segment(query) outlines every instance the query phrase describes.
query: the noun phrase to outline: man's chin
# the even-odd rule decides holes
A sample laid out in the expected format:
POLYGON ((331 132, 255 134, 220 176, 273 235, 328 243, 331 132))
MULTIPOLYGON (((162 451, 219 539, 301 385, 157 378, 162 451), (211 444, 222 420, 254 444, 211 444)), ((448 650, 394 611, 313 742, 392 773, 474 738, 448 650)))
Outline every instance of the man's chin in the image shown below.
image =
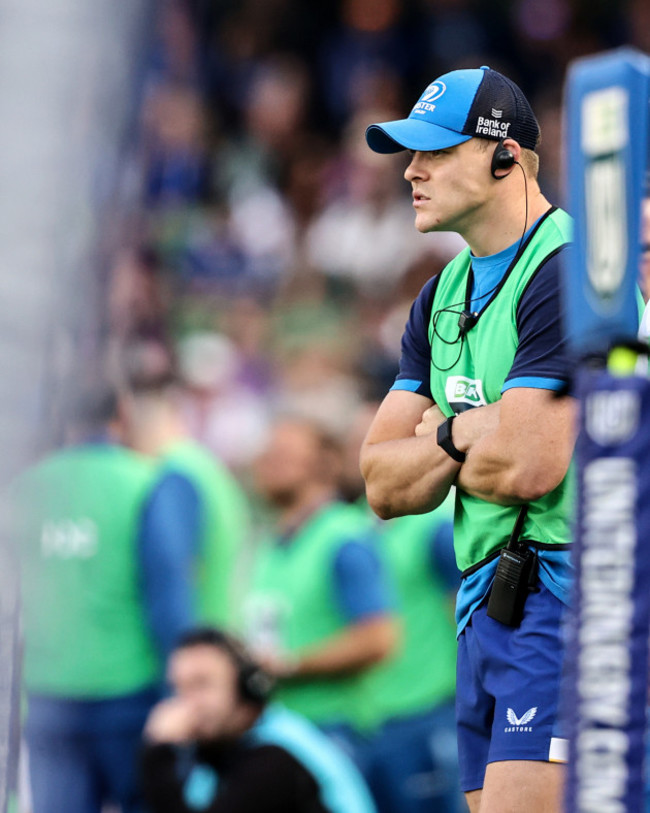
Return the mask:
POLYGON ((439 222, 432 222, 431 219, 420 218, 416 215, 415 223, 415 227, 420 233, 425 234, 427 233, 445 230, 443 225, 439 222))

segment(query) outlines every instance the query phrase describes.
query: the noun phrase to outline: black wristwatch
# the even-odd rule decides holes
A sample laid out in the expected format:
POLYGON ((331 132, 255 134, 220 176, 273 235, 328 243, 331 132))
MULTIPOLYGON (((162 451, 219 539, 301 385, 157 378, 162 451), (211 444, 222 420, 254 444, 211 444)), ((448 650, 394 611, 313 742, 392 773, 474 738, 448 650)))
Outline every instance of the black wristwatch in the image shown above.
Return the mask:
POLYGON ((437 430, 437 443, 451 458, 460 463, 466 462, 466 454, 455 447, 452 438, 452 424, 456 416, 453 415, 440 424, 437 430))

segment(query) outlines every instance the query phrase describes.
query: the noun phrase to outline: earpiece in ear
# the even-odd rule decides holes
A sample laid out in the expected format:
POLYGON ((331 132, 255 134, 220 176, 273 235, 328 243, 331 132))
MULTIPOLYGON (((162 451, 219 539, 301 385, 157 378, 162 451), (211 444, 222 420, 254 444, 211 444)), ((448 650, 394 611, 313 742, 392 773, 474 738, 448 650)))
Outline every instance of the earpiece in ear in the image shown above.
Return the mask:
POLYGON ((503 145, 503 141, 499 141, 494 151, 491 163, 491 176, 497 180, 500 180, 508 176, 497 176, 496 173, 499 170, 506 170, 513 166, 515 162, 515 157, 513 153, 503 145))

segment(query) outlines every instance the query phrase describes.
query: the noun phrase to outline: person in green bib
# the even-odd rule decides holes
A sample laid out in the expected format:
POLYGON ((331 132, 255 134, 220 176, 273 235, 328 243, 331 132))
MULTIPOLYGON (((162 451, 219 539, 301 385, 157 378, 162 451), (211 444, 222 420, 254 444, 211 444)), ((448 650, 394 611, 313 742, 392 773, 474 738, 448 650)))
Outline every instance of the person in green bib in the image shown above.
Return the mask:
POLYGON ((336 492, 339 453, 327 433, 316 423, 299 417, 285 417, 274 423, 267 447, 256 463, 255 476, 258 489, 275 510, 272 528, 257 550, 244 613, 248 643, 267 669, 280 680, 278 700, 311 720, 341 743, 364 770, 365 734, 377 725, 377 708, 368 690, 374 667, 394 649, 397 634, 392 602, 382 562, 374 544, 375 531, 368 515, 339 499, 336 492))
POLYGON ((11 488, 12 533, 21 567, 25 648, 24 681, 27 697, 25 736, 29 753, 29 771, 34 813, 99 813, 107 803, 119 804, 123 813, 138 813, 142 803, 136 780, 136 759, 142 729, 150 708, 160 697, 168 638, 177 636, 196 622, 188 603, 176 599, 183 594, 183 575, 175 570, 170 552, 178 547, 180 504, 172 490, 160 495, 151 461, 121 445, 124 429, 118 396, 112 387, 96 381, 74 404, 69 445, 55 451, 20 475, 11 488))
MULTIPOLYGON (((368 779, 380 813, 457 813, 466 810, 460 789, 454 712, 456 648, 453 602, 460 580, 453 549, 453 499, 451 494, 443 505, 431 512, 383 521, 375 518, 379 546, 395 589, 402 633, 400 646, 376 669, 368 690, 379 710, 380 724, 372 736, 371 755, 368 779)), ((346 439, 341 476, 341 492, 348 500, 370 514, 358 461, 361 445, 377 408, 375 402, 363 404, 351 419, 346 439)))
MULTIPOLYGON (((184 543, 175 552, 177 570, 188 575, 187 589, 195 618, 203 623, 232 627, 236 622, 241 597, 237 594, 239 565, 244 547, 250 536, 250 507, 243 488, 222 462, 190 436, 180 405, 181 384, 174 368, 173 360, 164 345, 152 340, 141 340, 128 347, 125 363, 128 387, 126 403, 126 440, 131 447, 155 462, 158 487, 161 499, 168 488, 184 494, 184 511, 178 519, 186 531, 176 537, 184 543)), ((172 639, 167 648, 168 653, 176 642, 172 639)))
POLYGON ((457 231, 469 246, 426 284, 412 308, 402 342, 400 373, 379 409, 364 443, 360 459, 370 505, 383 518, 422 513, 440 506, 455 484, 454 545, 463 580, 457 597, 458 651, 456 709, 462 786, 472 813, 533 812, 560 809, 565 745, 557 712, 562 653, 560 623, 570 581, 568 550, 572 496, 568 474, 573 448, 574 400, 559 396, 571 374, 560 323, 560 278, 562 254, 571 239, 571 218, 546 200, 537 182, 539 125, 520 87, 487 66, 449 72, 430 83, 406 119, 370 125, 365 133, 369 147, 378 153, 411 152, 404 177, 411 186, 416 228, 421 232, 457 231))

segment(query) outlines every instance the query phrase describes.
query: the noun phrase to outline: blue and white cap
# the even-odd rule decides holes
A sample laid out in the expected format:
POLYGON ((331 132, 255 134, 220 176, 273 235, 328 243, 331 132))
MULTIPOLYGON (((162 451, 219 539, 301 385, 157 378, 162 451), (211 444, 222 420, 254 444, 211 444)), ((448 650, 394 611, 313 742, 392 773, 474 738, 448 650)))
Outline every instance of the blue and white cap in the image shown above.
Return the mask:
POLYGON ((475 137, 498 141, 509 137, 514 139, 524 148, 534 150, 539 140, 540 132, 538 123, 524 94, 516 84, 498 72, 484 66, 479 69, 456 70, 441 76, 428 86, 406 119, 370 125, 366 131, 366 140, 372 150, 379 153, 393 153, 406 149, 417 151, 429 151, 449 148, 475 137))

